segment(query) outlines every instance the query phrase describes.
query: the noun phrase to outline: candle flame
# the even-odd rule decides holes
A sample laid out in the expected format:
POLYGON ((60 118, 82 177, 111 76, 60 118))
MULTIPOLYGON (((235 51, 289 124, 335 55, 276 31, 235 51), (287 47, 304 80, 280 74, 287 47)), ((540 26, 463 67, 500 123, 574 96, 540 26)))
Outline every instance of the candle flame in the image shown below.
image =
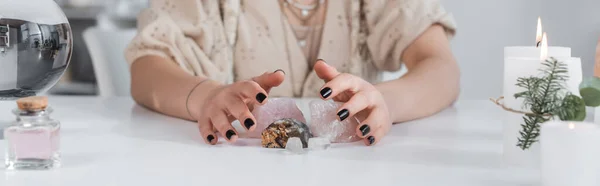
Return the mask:
POLYGON ((548 46, 547 35, 544 31, 542 38, 541 45, 540 59, 543 61, 547 59, 548 57, 548 46))
POLYGON ((569 129, 574 129, 575 128, 575 124, 573 123, 569 123, 568 126, 569 129))
POLYGON ((537 27, 536 38, 536 47, 540 47, 542 39, 543 30, 542 28, 541 17, 538 17, 537 27))

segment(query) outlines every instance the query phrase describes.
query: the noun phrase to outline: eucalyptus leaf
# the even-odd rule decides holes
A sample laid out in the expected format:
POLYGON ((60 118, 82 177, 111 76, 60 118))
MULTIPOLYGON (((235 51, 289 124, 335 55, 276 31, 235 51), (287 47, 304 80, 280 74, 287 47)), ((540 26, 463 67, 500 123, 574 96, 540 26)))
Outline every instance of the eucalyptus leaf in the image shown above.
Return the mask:
POLYGON ((579 87, 580 93, 585 103, 585 105, 592 107, 596 107, 600 106, 600 78, 596 77, 591 77, 583 80, 579 87))
POLYGON ((560 120, 565 121, 582 121, 585 119, 586 115, 586 106, 583 99, 575 95, 569 94, 562 100, 561 106, 557 109, 555 114, 559 116, 560 120))

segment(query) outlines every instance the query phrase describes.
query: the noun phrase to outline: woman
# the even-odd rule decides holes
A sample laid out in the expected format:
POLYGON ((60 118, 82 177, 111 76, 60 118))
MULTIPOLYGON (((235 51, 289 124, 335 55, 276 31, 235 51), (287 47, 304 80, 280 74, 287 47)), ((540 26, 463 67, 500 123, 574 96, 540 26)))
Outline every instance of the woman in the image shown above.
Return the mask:
POLYGON ((236 141, 238 132, 229 123, 238 119, 248 131, 256 130, 255 120, 251 112, 253 105, 266 103, 269 97, 309 97, 313 96, 345 102, 339 109, 340 121, 355 115, 361 122, 356 131, 366 145, 376 144, 389 131, 392 124, 432 115, 450 105, 459 95, 459 70, 449 47, 449 38, 454 35, 455 28, 452 17, 444 11, 437 0, 391 0, 387 1, 351 0, 220 0, 153 0, 150 7, 139 15, 139 33, 126 51, 126 57, 131 65, 132 83, 132 96, 137 103, 161 113, 198 122, 200 132, 207 144, 216 144, 219 140, 218 133, 230 142, 236 141), (381 71, 398 71, 403 62, 409 72, 400 79, 379 83, 381 71))

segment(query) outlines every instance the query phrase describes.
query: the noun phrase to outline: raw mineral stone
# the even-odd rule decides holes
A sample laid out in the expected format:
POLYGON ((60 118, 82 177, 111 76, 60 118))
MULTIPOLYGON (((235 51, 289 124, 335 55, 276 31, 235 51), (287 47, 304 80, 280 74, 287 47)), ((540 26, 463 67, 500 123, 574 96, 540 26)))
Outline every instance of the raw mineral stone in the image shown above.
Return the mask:
POLYGON ((256 120, 256 128, 254 131, 246 133, 244 137, 255 138, 260 138, 263 130, 272 123, 283 118, 291 118, 301 122, 306 123, 304 116, 300 110, 297 106, 294 100, 290 98, 270 98, 265 105, 255 107, 252 112, 256 120))
POLYGON ((324 150, 328 149, 331 145, 330 141, 328 138, 324 138, 316 137, 314 138, 310 138, 308 144, 308 149, 313 150, 324 150))
POLYGON ((287 140, 287 141, 285 149, 290 152, 294 153, 295 154, 301 154, 305 152, 303 148, 303 145, 301 139, 297 137, 292 137, 287 140))
POLYGON ((268 126, 262 133, 262 146, 266 148, 285 148, 289 138, 297 137, 301 140, 303 149, 308 147, 308 141, 312 136, 310 130, 306 124, 295 119, 287 118, 285 119, 277 120, 268 126))
POLYGON ((360 140, 356 133, 356 129, 359 123, 355 117, 349 117, 344 122, 340 122, 336 113, 336 112, 342 104, 341 103, 330 101, 316 100, 311 102, 310 101, 311 119, 310 130, 314 136, 329 139, 333 143, 345 143, 352 142, 360 140))

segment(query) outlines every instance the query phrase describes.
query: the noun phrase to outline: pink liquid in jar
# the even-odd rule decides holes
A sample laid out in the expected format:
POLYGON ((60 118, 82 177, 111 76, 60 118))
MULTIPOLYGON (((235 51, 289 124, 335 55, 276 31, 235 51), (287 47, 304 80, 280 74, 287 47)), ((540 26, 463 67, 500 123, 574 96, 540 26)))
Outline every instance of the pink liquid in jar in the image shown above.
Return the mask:
POLYGON ((59 149, 60 130, 58 126, 42 126, 40 127, 33 127, 29 128, 19 127, 9 127, 5 129, 5 137, 8 143, 7 145, 8 149, 7 150, 9 161, 18 161, 24 159, 51 160, 57 158, 59 149))

